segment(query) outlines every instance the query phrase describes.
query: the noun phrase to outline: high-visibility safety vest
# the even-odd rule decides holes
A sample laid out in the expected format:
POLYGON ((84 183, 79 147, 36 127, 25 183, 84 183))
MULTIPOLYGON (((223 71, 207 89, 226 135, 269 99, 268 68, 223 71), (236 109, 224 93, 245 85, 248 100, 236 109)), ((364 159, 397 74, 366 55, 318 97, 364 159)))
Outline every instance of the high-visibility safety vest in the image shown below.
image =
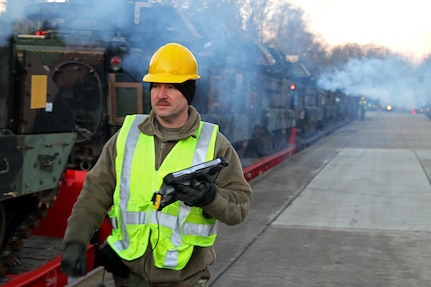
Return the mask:
POLYGON ((132 115, 126 117, 117 139, 116 147, 117 151, 116 164, 116 171, 117 181, 114 196, 113 205, 109 213, 113 227, 112 232, 107 241, 120 257, 126 260, 133 260, 142 256, 147 249, 150 241, 154 260, 155 267, 177 270, 183 269, 191 257, 194 246, 208 247, 214 244, 217 234, 218 223, 216 219, 204 217, 202 208, 186 206, 183 202, 177 201, 165 207, 159 212, 153 205, 152 199, 154 192, 159 190, 162 184, 164 176, 171 172, 177 171, 206 161, 214 159, 215 143, 219 126, 202 121, 197 132, 197 137, 191 137, 178 141, 171 151, 167 155, 159 169, 155 171, 155 152, 154 137, 141 133, 137 125, 145 119, 146 115, 132 115))

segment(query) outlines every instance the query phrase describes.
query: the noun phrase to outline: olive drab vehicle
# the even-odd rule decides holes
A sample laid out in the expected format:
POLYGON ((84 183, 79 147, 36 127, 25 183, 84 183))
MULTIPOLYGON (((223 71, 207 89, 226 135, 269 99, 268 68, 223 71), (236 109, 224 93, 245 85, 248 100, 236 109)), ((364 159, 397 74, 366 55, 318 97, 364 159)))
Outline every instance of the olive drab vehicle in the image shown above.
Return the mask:
MULTIPOLYGON (((32 30, 22 29, 3 42, 0 53, 2 65, 0 77, 0 200, 0 276, 5 274, 7 270, 15 261, 14 254, 22 248, 24 238, 28 237, 54 201, 62 175, 67 168, 78 169, 90 169, 97 159, 104 143, 120 126, 126 114, 147 112, 144 91, 139 80, 122 70, 121 65, 122 56, 127 49, 121 39, 103 40, 87 30, 78 35, 77 31, 68 34, 66 29, 60 32, 49 27, 38 27, 42 30, 32 30)), ((31 20, 37 21, 37 13, 31 20)), ((25 27, 21 22, 19 28, 25 27)))
POLYGON ((0 155, 0 222, 1 256, 0 274, 4 274, 9 266, 14 263, 14 252, 18 251, 22 245, 22 239, 27 237, 32 229, 43 216, 43 212, 51 203, 54 198, 60 180, 77 135, 73 127, 73 122, 63 121, 54 121, 49 117, 57 108, 59 101, 56 91, 42 64, 36 60, 33 54, 21 49, 17 42, 11 46, 2 48, 1 55, 3 66, 1 75, 0 104, 5 111, 1 112, 0 155), (17 57, 9 57, 13 52, 17 57), (32 72, 28 73, 31 68, 32 72))

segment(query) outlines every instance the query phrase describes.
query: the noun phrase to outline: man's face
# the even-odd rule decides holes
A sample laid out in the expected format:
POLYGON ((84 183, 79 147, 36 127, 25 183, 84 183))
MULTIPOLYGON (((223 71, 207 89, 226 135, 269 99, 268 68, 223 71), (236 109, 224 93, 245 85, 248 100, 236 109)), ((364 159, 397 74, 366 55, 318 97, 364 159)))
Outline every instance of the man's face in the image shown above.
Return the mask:
POLYGON ((150 92, 151 98, 151 104, 154 111, 158 119, 163 126, 170 127, 179 127, 183 126, 187 119, 188 115, 188 104, 187 100, 182 93, 171 84, 163 83, 152 83, 152 87, 150 92))

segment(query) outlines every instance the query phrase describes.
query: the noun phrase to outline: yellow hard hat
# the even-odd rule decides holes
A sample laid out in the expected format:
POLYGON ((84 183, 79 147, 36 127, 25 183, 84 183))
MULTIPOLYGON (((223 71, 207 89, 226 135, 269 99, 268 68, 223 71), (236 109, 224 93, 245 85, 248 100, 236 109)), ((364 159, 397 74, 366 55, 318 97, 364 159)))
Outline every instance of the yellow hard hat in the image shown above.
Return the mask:
POLYGON ((153 55, 150 61, 148 72, 143 78, 143 82, 170 83, 182 83, 188 80, 199 79, 197 62, 194 56, 189 49, 177 43, 168 43, 157 50, 153 55))

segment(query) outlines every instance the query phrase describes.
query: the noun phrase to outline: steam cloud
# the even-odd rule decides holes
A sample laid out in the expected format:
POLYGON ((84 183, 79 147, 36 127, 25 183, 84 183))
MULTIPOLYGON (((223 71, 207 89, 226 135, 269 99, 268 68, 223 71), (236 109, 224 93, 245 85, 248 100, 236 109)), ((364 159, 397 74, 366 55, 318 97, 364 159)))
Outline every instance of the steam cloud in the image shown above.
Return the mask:
POLYGON ((382 105, 392 105, 405 108, 409 108, 413 105, 420 106, 426 103, 431 91, 429 84, 430 79, 429 66, 427 62, 417 65, 398 57, 393 57, 379 59, 373 58, 351 59, 343 66, 335 69, 333 68, 326 70, 318 80, 318 85, 322 88, 330 90, 341 90, 348 94, 363 96, 379 100, 382 105))

